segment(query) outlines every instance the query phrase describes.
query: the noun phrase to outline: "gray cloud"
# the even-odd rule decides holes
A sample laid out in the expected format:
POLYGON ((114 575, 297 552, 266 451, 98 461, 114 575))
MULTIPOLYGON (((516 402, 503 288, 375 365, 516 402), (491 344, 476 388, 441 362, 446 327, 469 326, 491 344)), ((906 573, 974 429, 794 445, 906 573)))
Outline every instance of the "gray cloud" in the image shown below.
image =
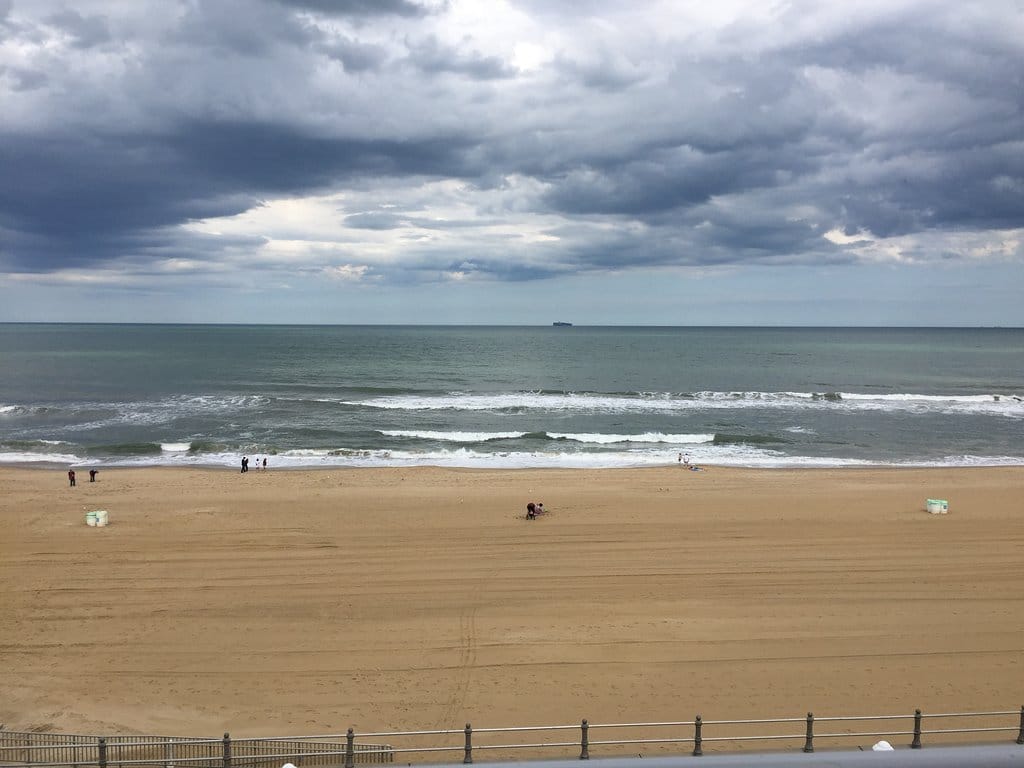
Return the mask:
POLYGON ((67 8, 47 17, 46 22, 50 25, 59 29, 71 37, 75 48, 86 49, 108 42, 111 38, 106 19, 101 16, 93 16, 85 17, 76 11, 67 8))
POLYGON ((476 80, 485 80, 507 78, 513 77, 515 73, 499 56, 486 56, 475 50, 464 53, 454 47, 441 45, 436 37, 430 36, 410 46, 409 59, 421 70, 429 74, 448 73, 461 74, 476 80))
POLYGON ((333 16, 352 17, 373 17, 380 16, 421 17, 431 12, 426 6, 406 0, 274 0, 283 6, 306 10, 333 16))
MULTIPOLYGON (((0 53, 0 162, 6 182, 0 186, 0 268, 38 273, 124 262, 145 275, 170 257, 212 265, 242 249, 259 250, 274 238, 270 230, 212 237, 188 225, 264 209, 274 200, 340 195, 339 249, 351 263, 360 263, 360 237, 393 236, 400 256, 365 273, 403 282, 461 273, 517 282, 580 272, 680 265, 849 263, 861 252, 826 239, 831 231, 882 239, 1024 228, 1024 45, 1013 5, 994 4, 966 15, 952 3, 908 4, 886 14, 853 13, 848 21, 799 3, 768 28, 741 21, 691 32, 674 20, 627 13, 616 3, 515 5, 533 26, 506 29, 474 27, 444 3, 294 0, 127 6, 97 2, 89 15, 55 4, 0 1, 0 21, 11 44, 0 53), (537 62, 519 57, 527 43, 541 51, 537 62)), ((934 258, 956 259, 956 249, 938 249, 934 258)))
MULTIPOLYGON (((189 5, 177 24, 167 35, 168 41, 201 57, 198 63, 203 63, 203 59, 219 57, 228 52, 252 58, 260 57, 270 61, 283 54, 282 46, 300 47, 310 45, 318 39, 318 33, 289 10, 274 3, 223 0, 219 2, 206 2, 189 5)), ((237 73, 235 77, 245 77, 245 73, 237 73)))
POLYGON ((330 58, 340 62, 346 71, 352 73, 359 73, 380 68, 387 59, 387 51, 383 46, 363 43, 347 37, 340 37, 330 41, 322 43, 319 47, 320 51, 330 58))
POLYGON ((345 217, 346 225, 353 228, 372 230, 388 230, 397 228, 403 225, 403 218, 387 212, 361 212, 363 213, 352 214, 345 217))
POLYGON ((163 228, 194 219, 233 215, 256 206, 265 196, 307 193, 354 176, 437 174, 461 167, 457 155, 463 148, 452 139, 411 141, 363 140, 310 136, 286 126, 239 123, 196 122, 175 127, 167 136, 145 138, 120 135, 90 137, 19 138, 0 145, 0 162, 19 183, 0 187, 0 222, 13 235, 37 247, 11 251, 6 259, 18 269, 46 270, 67 263, 87 264, 107 259, 125 249, 125 236, 133 239, 153 229, 158 237, 163 228))
POLYGON ((11 90, 18 92, 36 90, 45 87, 49 81, 49 76, 43 71, 13 67, 0 67, 0 78, 6 79, 11 90))
POLYGON ((554 65, 566 76, 579 81, 587 88, 610 92, 624 90, 642 81, 645 75, 643 70, 620 57, 616 57, 606 50, 602 50, 598 55, 583 59, 559 57, 554 65))

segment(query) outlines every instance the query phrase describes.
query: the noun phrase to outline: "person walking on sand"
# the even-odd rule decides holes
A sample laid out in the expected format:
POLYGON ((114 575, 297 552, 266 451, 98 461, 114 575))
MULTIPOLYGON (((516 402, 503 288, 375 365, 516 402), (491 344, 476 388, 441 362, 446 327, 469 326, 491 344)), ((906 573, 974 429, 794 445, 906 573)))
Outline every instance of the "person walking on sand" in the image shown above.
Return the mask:
POLYGON ((69 469, 68 473, 69 487, 76 487, 76 482, 75 472, 73 469, 69 469))
POLYGON ((267 459, 265 456, 262 460, 262 469, 265 470, 267 469, 267 459))

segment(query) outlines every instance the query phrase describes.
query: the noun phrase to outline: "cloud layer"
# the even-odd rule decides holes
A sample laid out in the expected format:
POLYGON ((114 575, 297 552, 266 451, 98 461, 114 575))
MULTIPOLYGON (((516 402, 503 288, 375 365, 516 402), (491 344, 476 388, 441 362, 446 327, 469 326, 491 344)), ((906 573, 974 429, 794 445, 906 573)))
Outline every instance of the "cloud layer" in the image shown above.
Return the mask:
POLYGON ((1024 11, 1012 0, 970 6, 949 2, 786 3, 532 2, 241 0, 154 2, 0 0, 0 274, 36 284, 82 278, 134 289, 161 284, 229 287, 240 265, 258 269, 286 289, 290 280, 316 279, 383 285, 447 282, 518 282, 649 269, 880 264, 1014 263, 1024 262, 1024 11))

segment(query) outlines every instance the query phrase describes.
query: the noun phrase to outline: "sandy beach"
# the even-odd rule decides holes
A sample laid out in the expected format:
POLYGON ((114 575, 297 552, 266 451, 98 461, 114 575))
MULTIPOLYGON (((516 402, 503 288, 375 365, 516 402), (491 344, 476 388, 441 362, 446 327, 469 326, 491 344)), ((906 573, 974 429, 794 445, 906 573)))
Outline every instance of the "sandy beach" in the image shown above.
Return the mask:
POLYGON ((352 725, 363 731, 567 723, 683 720, 699 712, 706 718, 800 717, 810 709, 820 715, 1015 709, 1024 701, 1024 469, 688 470, 674 467, 608 471, 491 471, 411 469, 238 472, 178 469, 102 470, 93 484, 82 470, 73 489, 61 470, 0 468, 0 690, 0 721, 9 729, 72 732, 134 732, 194 736, 337 733, 352 725), (926 497, 949 499, 949 515, 928 515, 923 508, 926 497), (542 500, 549 512, 536 522, 524 520, 525 503, 542 500), (108 509, 109 527, 86 527, 85 511, 108 509))

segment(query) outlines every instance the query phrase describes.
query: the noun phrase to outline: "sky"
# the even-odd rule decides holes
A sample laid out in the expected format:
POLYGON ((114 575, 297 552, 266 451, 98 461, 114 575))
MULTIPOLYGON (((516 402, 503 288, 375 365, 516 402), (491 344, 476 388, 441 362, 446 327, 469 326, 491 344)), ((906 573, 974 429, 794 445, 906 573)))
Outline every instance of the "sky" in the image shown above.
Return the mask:
POLYGON ((0 0, 0 321, 339 323, 737 325, 1024 325, 1024 0, 864 0, 855 2, 578 0, 0 0))

